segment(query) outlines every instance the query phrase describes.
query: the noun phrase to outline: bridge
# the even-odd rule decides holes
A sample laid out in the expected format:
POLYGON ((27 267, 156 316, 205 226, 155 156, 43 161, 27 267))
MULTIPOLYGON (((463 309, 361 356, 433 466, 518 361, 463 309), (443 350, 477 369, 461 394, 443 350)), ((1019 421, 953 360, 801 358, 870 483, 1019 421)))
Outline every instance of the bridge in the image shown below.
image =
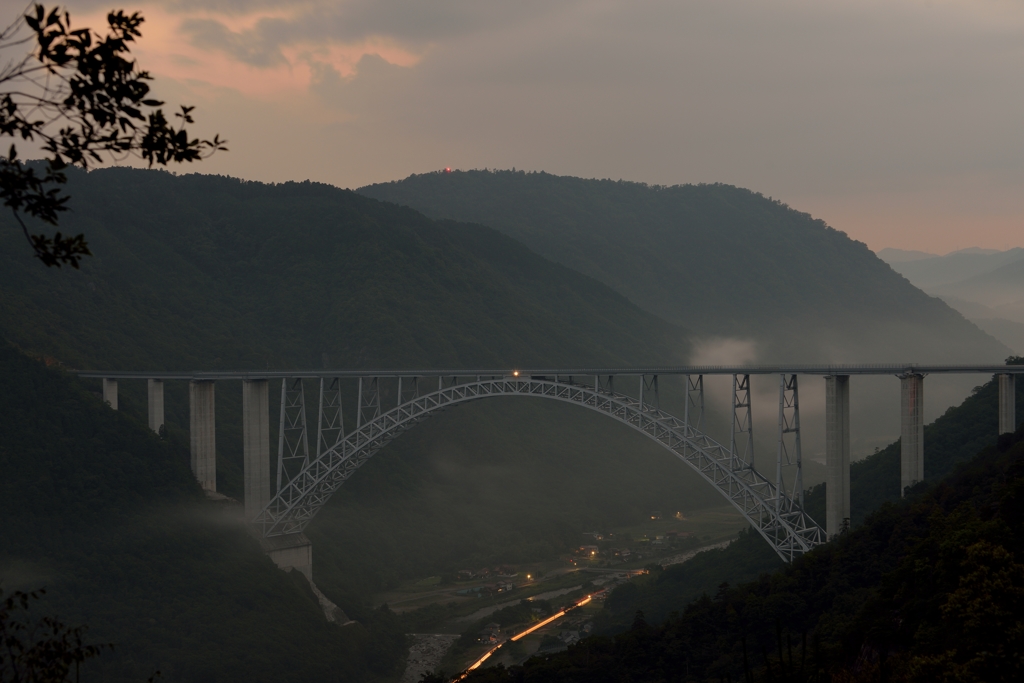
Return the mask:
POLYGON ((80 377, 102 379, 102 399, 117 410, 119 381, 147 381, 149 427, 158 432, 164 423, 164 381, 189 382, 191 467, 204 490, 216 491, 215 418, 215 382, 229 380, 242 381, 245 515, 267 554, 283 569, 297 569, 311 578, 312 548, 303 531, 334 492, 367 461, 394 438, 435 413, 466 402, 501 396, 541 398, 579 405, 617 420, 657 442, 693 469, 732 504, 785 561, 790 561, 839 533, 850 518, 850 377, 861 375, 893 375, 901 380, 901 491, 924 479, 923 382, 928 374, 985 374, 999 377, 998 433, 1015 431, 1015 376, 1024 372, 1024 365, 851 365, 671 366, 667 367, 413 370, 338 370, 222 372, 79 372, 80 377), (826 517, 824 529, 804 512, 798 376, 822 376, 826 382, 826 517), (754 466, 750 379, 751 375, 778 375, 778 444, 774 472, 761 473, 754 466), (732 428, 727 441, 717 441, 706 432, 704 376, 732 375, 732 428), (686 393, 682 415, 671 415, 660 407, 659 376, 682 379, 686 393), (271 487, 269 390, 271 380, 281 380, 276 477, 271 487), (310 449, 305 396, 307 382, 318 387, 315 445, 310 449), (355 429, 345 433, 342 394, 355 393, 355 429))

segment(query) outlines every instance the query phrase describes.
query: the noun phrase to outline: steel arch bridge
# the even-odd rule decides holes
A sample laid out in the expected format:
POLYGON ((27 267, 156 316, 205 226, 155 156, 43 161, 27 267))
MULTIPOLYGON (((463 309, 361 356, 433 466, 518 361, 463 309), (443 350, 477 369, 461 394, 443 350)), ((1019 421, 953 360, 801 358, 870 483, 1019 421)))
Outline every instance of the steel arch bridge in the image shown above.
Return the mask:
POLYGON ((683 420, 660 409, 657 399, 657 375, 641 375, 638 398, 614 390, 614 376, 595 376, 585 384, 564 376, 499 377, 438 377, 437 389, 421 394, 419 378, 409 378, 404 390, 399 376, 397 407, 382 413, 377 377, 360 377, 357 429, 343 434, 340 381, 321 377, 316 455, 310 459, 306 431, 304 397, 301 378, 282 381, 281 445, 278 466, 277 492, 252 521, 265 539, 301 533, 334 492, 388 442, 431 415, 455 405, 491 397, 514 396, 544 398, 579 405, 612 418, 649 437, 682 460, 719 491, 737 509, 786 562, 827 541, 825 532, 802 509, 802 479, 800 474, 799 427, 796 376, 780 376, 780 454, 775 482, 753 468, 748 375, 733 377, 733 436, 729 447, 719 443, 703 432, 703 378, 687 379, 687 401, 683 420), (795 459, 782 457, 784 434, 796 434, 795 459), (783 466, 796 465, 797 473, 789 492, 782 476, 783 466), (742 456, 737 447, 737 434, 747 442, 742 456))

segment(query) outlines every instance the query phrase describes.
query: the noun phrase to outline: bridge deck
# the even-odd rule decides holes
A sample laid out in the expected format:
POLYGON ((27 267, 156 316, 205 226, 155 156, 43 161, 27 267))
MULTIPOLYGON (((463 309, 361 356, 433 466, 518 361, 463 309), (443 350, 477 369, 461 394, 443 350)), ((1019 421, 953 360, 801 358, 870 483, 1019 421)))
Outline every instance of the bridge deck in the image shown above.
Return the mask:
POLYGON ((79 371, 78 376, 89 378, 183 380, 233 380, 287 378, 351 377, 499 377, 510 376, 535 377, 676 375, 766 375, 771 374, 846 375, 955 374, 1024 374, 1024 365, 936 365, 914 364, 787 364, 783 365, 708 366, 664 366, 597 368, 580 367, 571 368, 396 369, 392 368, 294 370, 204 371, 79 371))

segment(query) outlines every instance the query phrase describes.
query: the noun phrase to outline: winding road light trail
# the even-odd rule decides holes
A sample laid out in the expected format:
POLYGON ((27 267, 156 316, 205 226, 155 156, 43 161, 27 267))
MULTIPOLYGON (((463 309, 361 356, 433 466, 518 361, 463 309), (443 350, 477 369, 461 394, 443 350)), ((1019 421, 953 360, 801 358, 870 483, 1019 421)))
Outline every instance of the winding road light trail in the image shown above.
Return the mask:
MULTIPOLYGON (((588 595, 574 603, 573 605, 562 610, 548 618, 517 634, 512 637, 509 642, 514 642, 547 625, 564 616, 567 612, 587 604, 592 600, 594 595, 604 592, 604 588, 596 593, 588 595)), ((470 672, 478 668, 500 648, 505 643, 502 643, 490 649, 457 677, 452 681, 460 681, 467 677, 470 672)))
POLYGON ((588 595, 586 598, 582 599, 574 604, 573 607, 563 610, 526 630, 519 633, 511 638, 511 641, 516 641, 525 636, 545 626, 563 616, 567 611, 587 604, 592 600, 592 596, 588 595))

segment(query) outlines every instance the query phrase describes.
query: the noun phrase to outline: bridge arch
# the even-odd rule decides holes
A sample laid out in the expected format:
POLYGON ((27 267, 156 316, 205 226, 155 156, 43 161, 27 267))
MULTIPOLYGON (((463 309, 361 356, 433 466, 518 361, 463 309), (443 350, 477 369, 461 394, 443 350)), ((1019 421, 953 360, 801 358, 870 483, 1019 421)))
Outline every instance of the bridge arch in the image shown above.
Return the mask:
POLYGON ((606 389, 555 378, 513 376, 470 380, 415 397, 366 422, 303 465, 277 492, 253 521, 264 537, 283 536, 300 533, 336 490, 387 443, 431 415, 452 406, 489 397, 516 396, 543 398, 579 405, 613 418, 650 438, 674 454, 712 485, 738 510, 783 559, 788 562, 826 540, 824 531, 779 487, 718 442, 686 422, 640 399, 606 389))

